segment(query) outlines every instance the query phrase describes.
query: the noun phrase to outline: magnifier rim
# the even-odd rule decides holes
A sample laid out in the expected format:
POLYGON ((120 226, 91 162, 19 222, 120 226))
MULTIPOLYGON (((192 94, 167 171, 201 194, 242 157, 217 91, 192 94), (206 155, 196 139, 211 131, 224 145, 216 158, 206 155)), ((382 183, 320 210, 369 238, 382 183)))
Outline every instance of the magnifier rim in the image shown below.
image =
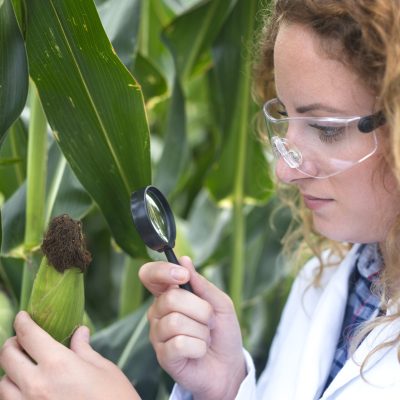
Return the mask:
POLYGON ((131 213, 136 228, 140 236, 147 246, 154 250, 161 252, 168 248, 172 249, 175 245, 176 231, 176 226, 172 211, 164 195, 155 186, 149 185, 132 193, 131 198, 131 213), (147 194, 154 199, 158 205, 162 207, 162 211, 166 219, 167 235, 168 241, 165 241, 159 234, 152 222, 148 209, 146 198, 147 194))
MULTIPOLYGON (((176 233, 176 227, 175 222, 172 211, 165 197, 159 189, 154 186, 150 185, 145 188, 144 197, 144 201, 148 217, 149 215, 146 198, 147 193, 155 193, 156 199, 160 202, 166 217, 167 229, 168 230, 167 234, 168 240, 167 244, 168 244, 170 248, 174 248, 176 233)), ((157 235, 161 238, 151 222, 150 216, 149 220, 153 228, 157 235)))

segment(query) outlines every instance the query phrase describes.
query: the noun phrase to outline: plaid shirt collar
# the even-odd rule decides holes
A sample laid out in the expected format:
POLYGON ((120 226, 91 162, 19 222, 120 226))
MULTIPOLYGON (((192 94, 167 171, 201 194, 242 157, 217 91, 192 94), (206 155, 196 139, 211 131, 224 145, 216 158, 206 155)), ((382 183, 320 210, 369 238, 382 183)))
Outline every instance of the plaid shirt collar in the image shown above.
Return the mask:
POLYGON ((380 271, 383 266, 383 258, 377 243, 361 245, 357 252, 357 257, 355 263, 355 267, 349 279, 349 286, 347 302, 341 331, 331 368, 325 387, 326 389, 343 366, 349 357, 349 346, 352 338, 356 330, 360 324, 376 317, 380 312, 379 308, 380 300, 378 296, 371 291, 371 285, 378 276, 380 271))
POLYGON ((383 265, 383 257, 379 247, 378 243, 373 243, 369 244, 365 244, 361 245, 357 252, 358 256, 356 263, 356 267, 360 275, 368 280, 372 282, 376 278, 380 271, 383 265))

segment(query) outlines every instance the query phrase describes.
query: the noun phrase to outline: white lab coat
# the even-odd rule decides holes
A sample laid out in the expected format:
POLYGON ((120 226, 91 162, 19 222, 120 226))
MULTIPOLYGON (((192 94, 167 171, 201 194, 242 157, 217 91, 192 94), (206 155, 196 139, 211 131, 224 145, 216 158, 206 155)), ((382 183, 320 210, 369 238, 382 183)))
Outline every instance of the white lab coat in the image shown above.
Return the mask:
MULTIPOLYGON (((360 399, 365 400, 400 400, 400 367, 396 347, 385 348, 376 353, 364 369, 364 376, 368 383, 360 375, 360 364, 372 348, 377 344, 394 337, 400 333, 400 320, 376 328, 364 339, 353 356, 348 360, 324 393, 321 393, 330 370, 344 315, 347 298, 349 276, 354 267, 354 260, 358 245, 355 245, 338 267, 325 268, 321 283, 318 288, 309 285, 318 262, 314 259, 307 263, 295 280, 281 318, 271 349, 267 365, 256 385, 254 367, 250 355, 245 351, 248 373, 241 386, 235 400, 331 400, 335 399, 346 400, 360 399)), ((186 400, 191 398, 190 393, 176 385, 171 395, 170 400, 186 400)), ((395 305, 388 312, 393 312, 395 305)))

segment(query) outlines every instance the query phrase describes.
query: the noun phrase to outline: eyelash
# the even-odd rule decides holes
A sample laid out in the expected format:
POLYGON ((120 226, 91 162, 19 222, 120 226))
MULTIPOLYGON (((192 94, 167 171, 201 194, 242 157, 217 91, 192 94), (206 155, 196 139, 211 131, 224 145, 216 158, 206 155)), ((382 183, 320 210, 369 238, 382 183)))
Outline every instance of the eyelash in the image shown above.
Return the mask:
POLYGON ((338 127, 324 126, 312 124, 313 125, 309 125, 309 126, 318 130, 319 134, 319 138, 322 142, 327 143, 333 143, 339 141, 341 136, 345 133, 345 129, 342 127, 338 127))
MULTIPOLYGON (((319 138, 321 142, 330 144, 339 141, 341 136, 344 134, 345 130, 343 127, 335 127, 325 126, 315 124, 309 125, 309 126, 316 129, 319 133, 319 138)), ((278 114, 284 117, 288 117, 288 114, 285 109, 284 110, 278 111, 278 114)))

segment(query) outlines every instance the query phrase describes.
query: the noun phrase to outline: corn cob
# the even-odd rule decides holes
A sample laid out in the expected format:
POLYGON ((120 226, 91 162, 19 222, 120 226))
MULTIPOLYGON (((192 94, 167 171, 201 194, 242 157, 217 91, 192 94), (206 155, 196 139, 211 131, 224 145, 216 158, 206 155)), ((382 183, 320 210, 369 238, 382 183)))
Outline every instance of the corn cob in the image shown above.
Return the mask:
POLYGON ((64 214, 53 219, 50 223, 48 230, 45 235, 41 248, 44 255, 34 282, 27 310, 33 320, 58 341, 67 346, 71 336, 74 331, 82 322, 84 311, 84 282, 83 274, 91 260, 91 255, 87 250, 81 228, 81 223, 64 214))

